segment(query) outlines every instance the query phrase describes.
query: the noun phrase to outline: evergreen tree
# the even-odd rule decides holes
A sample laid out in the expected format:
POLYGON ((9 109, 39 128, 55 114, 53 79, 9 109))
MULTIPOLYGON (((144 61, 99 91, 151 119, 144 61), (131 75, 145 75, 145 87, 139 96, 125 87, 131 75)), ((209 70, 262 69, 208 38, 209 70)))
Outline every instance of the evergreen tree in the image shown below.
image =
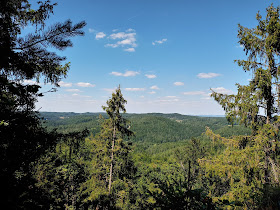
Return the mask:
POLYGON ((89 175, 88 180, 82 185, 82 191, 86 198, 84 200, 85 206, 88 206, 92 208, 115 209, 130 209, 130 192, 133 186, 133 177, 136 171, 136 168, 131 158, 131 144, 125 141, 127 137, 133 135, 133 132, 129 130, 128 121, 123 117, 121 112, 126 112, 124 104, 126 103, 121 91, 119 86, 107 102, 107 107, 103 105, 103 109, 108 113, 109 118, 105 119, 100 115, 101 125, 101 132, 94 137, 92 136, 86 139, 86 144, 88 145, 89 151, 88 155, 90 160, 88 161, 87 172, 89 175))
POLYGON ((22 80, 36 79, 38 83, 42 77, 45 83, 48 82, 56 86, 62 77, 66 77, 70 64, 64 62, 66 58, 57 55, 56 53, 49 51, 50 47, 60 50, 73 46, 69 37, 85 34, 80 30, 85 26, 85 22, 81 22, 75 25, 69 20, 63 23, 58 23, 48 28, 45 27, 45 22, 53 11, 53 7, 57 4, 53 4, 48 0, 44 2, 38 1, 39 7, 33 10, 28 0, 1 0, 0 3, 0 109, 0 162, 1 168, 0 175, 2 196, 0 201, 11 208, 26 208, 27 205, 36 205, 28 193, 34 184, 30 174, 30 164, 40 157, 47 149, 55 145, 60 138, 55 131, 47 132, 42 126, 38 114, 34 111, 36 102, 38 97, 43 96, 39 91, 40 85, 24 85, 22 80), (22 30, 29 25, 36 26, 36 30, 24 37, 21 37, 22 30))
POLYGON ((212 95, 219 104, 221 104, 226 112, 228 120, 232 123, 236 120, 241 124, 251 127, 252 131, 252 136, 240 136, 229 138, 224 138, 215 134, 208 129, 206 132, 216 143, 223 143, 227 147, 223 153, 215 157, 211 158, 211 165, 206 159, 201 160, 201 164, 206 168, 206 173, 210 181, 210 194, 218 199, 227 200, 231 202, 229 205, 236 205, 247 206, 247 208, 257 208, 261 206, 278 206, 279 198, 275 199, 276 191, 279 190, 279 178, 280 173, 279 162, 279 94, 280 96, 278 78, 280 74, 280 66, 278 62, 280 47, 280 27, 279 8, 271 6, 267 8, 267 16, 264 18, 258 13, 256 17, 258 24, 255 28, 250 29, 239 25, 238 37, 240 46, 242 45, 247 56, 247 60, 236 60, 237 64, 242 67, 244 71, 252 71, 252 79, 248 85, 243 85, 237 84, 238 92, 236 95, 226 95, 213 92, 212 95))
POLYGON ((125 113, 126 111, 124 104, 128 103, 127 102, 123 97, 119 86, 116 90, 116 92, 112 93, 112 97, 106 102, 108 106, 103 106, 103 108, 107 113, 109 117, 109 121, 110 125, 113 129, 113 135, 111 141, 112 148, 111 151, 111 158, 109 183, 108 188, 110 194, 111 191, 112 177, 113 171, 114 153, 116 137, 116 133, 119 132, 124 136, 130 136, 134 133, 130 131, 127 126, 127 121, 126 119, 122 117, 121 112, 125 113))

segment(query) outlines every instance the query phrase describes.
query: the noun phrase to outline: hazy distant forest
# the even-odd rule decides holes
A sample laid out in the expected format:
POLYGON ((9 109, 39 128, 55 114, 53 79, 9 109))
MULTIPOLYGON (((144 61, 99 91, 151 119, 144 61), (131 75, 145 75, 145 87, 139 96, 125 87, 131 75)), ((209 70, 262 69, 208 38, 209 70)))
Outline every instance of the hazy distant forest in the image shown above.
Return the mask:
POLYGON ((127 114, 125 107, 127 102, 118 87, 103 107, 105 113, 65 113, 37 112, 34 107, 38 97, 44 97, 39 85, 27 85, 22 82, 25 78, 53 84, 53 88, 59 88, 58 82, 67 76, 70 65, 66 62, 66 58, 49 51, 49 47, 61 50, 72 46, 71 37, 83 35, 84 22, 74 23, 70 20, 50 26, 45 24, 56 4, 49 1, 38 2, 37 10, 26 0, 0 0, 0 141, 1 171, 0 175, 1 197, 1 209, 230 209, 280 209, 280 158, 279 137, 280 119, 279 115, 280 85, 278 79, 280 72, 279 60, 280 52, 280 7, 269 6, 264 14, 256 13, 257 24, 253 29, 238 25, 237 37, 247 56, 247 60, 235 60, 236 64, 253 75, 247 86, 237 84, 237 95, 229 95, 212 92, 212 97, 225 109, 226 117, 201 117, 176 114, 127 114), (36 30, 25 37, 21 37, 21 31, 28 25, 33 25, 36 30))

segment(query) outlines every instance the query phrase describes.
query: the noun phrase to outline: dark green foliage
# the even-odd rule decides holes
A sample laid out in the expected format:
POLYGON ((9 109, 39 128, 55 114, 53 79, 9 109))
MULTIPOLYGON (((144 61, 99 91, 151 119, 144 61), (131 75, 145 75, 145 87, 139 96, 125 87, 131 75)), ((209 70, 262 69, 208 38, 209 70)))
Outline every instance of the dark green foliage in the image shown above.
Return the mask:
POLYGON ((48 131, 42 127, 38 114, 34 109, 38 97, 43 96, 39 91, 40 85, 24 85, 22 80, 29 79, 35 79, 39 82, 39 78, 43 77, 45 82, 57 85, 61 78, 66 76, 67 71, 69 68, 69 63, 63 64, 66 58, 49 51, 48 46, 60 50, 73 46, 69 37, 84 34, 80 29, 86 24, 81 22, 73 26, 70 20, 62 24, 56 24, 45 31, 45 21, 53 11, 54 4, 49 1, 42 2, 38 2, 39 6, 35 11, 27 0, 4 0, 0 2, 0 113, 0 153, 1 169, 0 173, 1 183, 1 191, 4 196, 1 197, 1 203, 12 208, 32 208, 37 205, 30 194, 34 188, 34 181, 31 176, 30 171, 31 164, 44 154, 47 149, 54 147, 61 137, 54 131, 48 131), (33 25, 37 30, 25 37, 21 37, 21 31, 28 25, 33 25))
MULTIPOLYGON (((135 132, 136 136, 131 138, 132 141, 140 143, 155 143, 174 142, 199 136, 204 132, 206 126, 214 130, 227 126, 228 124, 225 118, 221 117, 203 117, 174 114, 161 114, 157 113, 145 114, 127 114, 127 113, 122 116, 130 121, 131 129, 135 132)), ((99 132, 98 121, 98 117, 100 113, 61 113, 41 112, 40 114, 46 121, 45 125, 50 128, 57 128, 61 132, 66 132, 75 130, 78 131, 86 128, 90 130, 94 135, 99 132)), ((229 130, 224 133, 234 133, 235 131, 229 130)), ((106 116, 103 112, 102 116, 106 118, 106 116)))

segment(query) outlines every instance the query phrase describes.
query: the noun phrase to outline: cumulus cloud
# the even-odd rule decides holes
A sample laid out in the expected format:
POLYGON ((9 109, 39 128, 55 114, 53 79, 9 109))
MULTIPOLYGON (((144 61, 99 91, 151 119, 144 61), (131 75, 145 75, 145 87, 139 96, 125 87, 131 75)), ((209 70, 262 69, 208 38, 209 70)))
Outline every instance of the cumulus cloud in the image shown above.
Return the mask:
POLYGON ((57 83, 59 84, 58 85, 61 87, 72 87, 72 83, 68 83, 61 81, 57 83))
POLYGON ((67 92, 82 92, 78 89, 66 89, 67 92))
POLYGON ((161 40, 157 40, 151 43, 153 44, 151 45, 162 44, 168 40, 165 38, 161 40))
POLYGON ((131 52, 135 52, 135 48, 126 48, 128 49, 124 49, 124 51, 131 52))
POLYGON ((126 91, 143 91, 146 89, 144 88, 125 88, 126 91))
POLYGON ((177 86, 183 86, 185 84, 182 82, 174 82, 174 85, 177 86))
POLYGON ((152 74, 146 74, 145 76, 150 79, 153 79, 157 77, 156 75, 152 74))
POLYGON ((135 52, 135 47, 137 47, 136 40, 136 34, 134 29, 129 29, 125 31, 127 32, 123 32, 113 33, 108 36, 108 39, 114 41, 114 40, 117 41, 113 43, 109 43, 105 45, 105 47, 109 47, 116 48, 120 46, 122 47, 126 47, 127 48, 123 51, 131 52, 135 52))
POLYGON ((223 87, 218 87, 216 88, 211 88, 213 91, 218 93, 225 94, 233 94, 233 91, 230 90, 223 87))
POLYGON ((104 32, 98 32, 95 37, 97 40, 100 39, 104 38, 106 35, 104 32))
POLYGON ((135 76, 141 73, 134 71, 126 71, 125 73, 117 72, 112 72, 109 74, 116 76, 130 77, 135 76))
POLYGON ((150 89, 155 90, 159 90, 159 87, 155 85, 153 86, 151 86, 150 89))
POLYGON ((77 86, 82 87, 93 87, 97 86, 94 84, 82 82, 80 82, 76 84, 77 86))
POLYGON ((188 92, 183 92, 184 95, 207 95, 207 93, 203 91, 192 91, 188 92))
POLYGON ((215 73, 200 73, 196 76, 199 78, 212 78, 216 77, 221 76, 221 74, 215 73))
POLYGON ((108 36, 110 37, 107 38, 115 40, 116 39, 129 39, 133 38, 131 39, 135 38, 136 34, 137 33, 132 33, 118 32, 119 33, 114 33, 108 36))
POLYGON ((154 91, 152 91, 147 93, 151 94, 156 94, 156 92, 154 91))

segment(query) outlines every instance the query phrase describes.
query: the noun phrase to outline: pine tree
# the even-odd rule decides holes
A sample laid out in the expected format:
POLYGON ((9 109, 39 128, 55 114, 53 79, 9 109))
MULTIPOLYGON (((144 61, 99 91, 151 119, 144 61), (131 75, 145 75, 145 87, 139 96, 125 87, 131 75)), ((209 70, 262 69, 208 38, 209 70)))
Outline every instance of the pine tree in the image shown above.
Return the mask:
POLYGON ((81 22, 75 25, 69 20, 63 23, 58 23, 46 29, 45 22, 52 13, 55 5, 48 0, 43 2, 39 1, 38 9, 32 9, 31 5, 28 0, 1 0, 0 3, 0 109, 0 163, 1 167, 0 174, 2 196, 1 197, 1 202, 13 208, 22 208, 28 205, 36 205, 28 194, 29 189, 34 187, 33 182, 30 177, 30 164, 37 159, 49 148, 54 146, 57 142, 59 138, 56 132, 48 132, 42 125, 38 114, 35 110, 35 103, 38 97, 43 96, 39 91, 40 85, 25 85, 22 81, 33 79, 39 82, 41 77, 45 83, 50 83, 57 87, 60 79, 66 76, 70 66, 69 63, 65 63, 66 58, 48 50, 51 48, 62 50, 73 45, 69 38, 75 36, 85 34, 81 29, 85 26, 85 22, 81 22), (36 28, 34 32, 22 38, 21 33, 27 25, 31 25, 36 28))
POLYGON ((206 172, 212 181, 216 179, 212 194, 214 197, 218 197, 251 208, 256 208, 262 205, 271 205, 276 204, 278 199, 273 199, 272 187, 279 189, 279 177, 280 173, 279 162, 279 96, 280 96, 278 79, 280 72, 280 66, 278 62, 280 47, 280 26, 279 9, 272 6, 267 8, 267 16, 264 18, 258 13, 256 17, 258 24, 255 28, 250 29, 239 25, 239 29, 238 33, 239 43, 244 49, 247 56, 247 60, 236 60, 237 64, 242 67, 244 71, 252 71, 252 78, 248 85, 243 85, 237 84, 238 92, 236 95, 226 95, 213 92, 212 95, 218 103, 222 105, 226 113, 228 119, 232 124, 236 121, 252 128, 252 136, 240 136, 227 139, 215 134, 208 129, 206 133, 215 141, 226 145, 227 147, 223 154, 217 156, 211 159, 211 165, 206 159, 201 160, 201 164, 206 168, 206 172), (218 183, 227 187, 217 190, 218 183))

